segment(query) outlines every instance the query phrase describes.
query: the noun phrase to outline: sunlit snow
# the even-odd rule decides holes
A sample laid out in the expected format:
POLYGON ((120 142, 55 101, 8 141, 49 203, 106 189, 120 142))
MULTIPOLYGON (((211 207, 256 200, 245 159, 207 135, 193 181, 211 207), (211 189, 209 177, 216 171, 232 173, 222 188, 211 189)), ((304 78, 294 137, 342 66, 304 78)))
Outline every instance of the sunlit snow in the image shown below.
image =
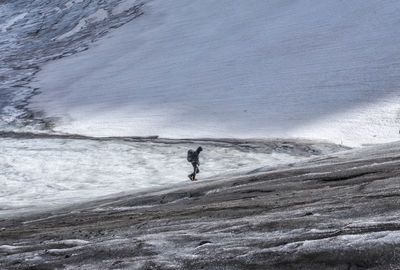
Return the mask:
MULTIPOLYGON (((0 139, 0 181, 2 185, 0 192, 0 216, 46 209, 124 191, 136 191, 153 187, 165 188, 173 184, 189 185, 194 184, 186 176, 193 171, 191 164, 186 161, 187 150, 198 146, 191 144, 140 143, 121 141, 107 141, 60 139, 30 139, 26 140, 12 139, 0 139)), ((286 153, 273 153, 246 151, 227 146, 221 146, 203 145, 204 150, 200 157, 200 174, 196 177, 200 180, 237 175, 258 168, 262 164, 271 167, 281 164, 303 160, 305 157, 290 155, 286 153)))

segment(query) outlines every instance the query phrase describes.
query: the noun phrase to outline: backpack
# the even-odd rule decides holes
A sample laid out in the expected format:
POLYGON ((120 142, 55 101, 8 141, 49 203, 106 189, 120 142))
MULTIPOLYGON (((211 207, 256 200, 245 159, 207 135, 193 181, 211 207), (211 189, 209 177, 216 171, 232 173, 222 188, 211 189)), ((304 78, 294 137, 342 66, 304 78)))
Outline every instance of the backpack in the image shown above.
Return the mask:
POLYGON ((191 164, 194 160, 194 151, 192 150, 188 150, 187 154, 187 158, 188 162, 191 162, 191 164))

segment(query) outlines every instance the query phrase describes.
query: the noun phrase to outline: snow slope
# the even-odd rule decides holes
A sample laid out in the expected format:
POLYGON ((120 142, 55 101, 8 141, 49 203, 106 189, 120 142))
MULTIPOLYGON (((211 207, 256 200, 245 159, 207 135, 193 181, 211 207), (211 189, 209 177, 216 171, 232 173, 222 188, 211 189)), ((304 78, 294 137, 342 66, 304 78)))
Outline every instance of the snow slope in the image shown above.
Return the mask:
POLYGON ((163 137, 295 137, 317 138, 352 146, 398 140, 400 89, 400 22, 398 18, 400 7, 399 1, 319 1, 315 0, 283 1, 196 0, 190 1, 155 0, 143 2, 144 15, 109 34, 89 50, 48 64, 38 75, 34 86, 40 88, 40 94, 31 99, 30 109, 43 112, 45 116, 59 118, 55 130, 63 132, 100 136, 139 135, 159 135, 163 137))
POLYGON ((151 188, 166 188, 178 184, 182 186, 197 184, 208 178, 214 180, 224 177, 229 177, 245 174, 262 166, 268 166, 261 171, 270 170, 275 166, 302 161, 316 155, 335 152, 342 149, 333 145, 321 144, 311 144, 307 142, 285 142, 281 141, 267 142, 258 144, 249 142, 238 144, 207 142, 158 142, 137 142, 126 140, 101 140, 46 137, 39 135, 35 138, 28 138, 0 137, 0 181, 2 185, 0 192, 0 218, 7 216, 54 208, 70 204, 94 199, 111 194, 125 191, 136 192, 151 188), (204 150, 200 157, 200 173, 197 177, 200 182, 191 182, 186 176, 193 171, 191 164, 186 161, 186 154, 188 149, 194 149, 202 144, 204 150))

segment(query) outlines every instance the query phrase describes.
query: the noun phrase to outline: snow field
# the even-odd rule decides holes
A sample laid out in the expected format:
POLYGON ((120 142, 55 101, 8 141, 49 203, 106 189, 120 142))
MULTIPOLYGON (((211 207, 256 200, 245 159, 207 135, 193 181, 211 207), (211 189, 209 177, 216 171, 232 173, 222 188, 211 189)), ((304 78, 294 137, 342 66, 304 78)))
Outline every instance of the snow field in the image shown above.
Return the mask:
MULTIPOLYGON (((0 193, 0 216, 46 209, 96 198, 115 193, 126 191, 130 192, 152 187, 164 187, 179 183, 183 185, 194 185, 186 176, 193 171, 191 164, 186 161, 186 151, 198 145, 184 144, 171 144, 138 143, 119 141, 100 141, 61 139, 33 139, 29 140, 3 139, 0 142, 0 179, 2 186, 0 193)), ((213 177, 232 175, 242 173, 264 165, 272 166, 304 159, 304 157, 297 157, 281 153, 259 153, 249 152, 227 147, 203 145, 204 150, 200 157, 201 164, 200 168, 201 172, 198 176, 200 180, 213 177)))
MULTIPOLYGON (((375 2, 358 0, 352 1, 258 1, 223 1, 200 0, 190 1, 154 0, 143 2, 143 15, 111 33, 89 50, 48 64, 38 75, 34 86, 40 88, 41 93, 31 99, 30 109, 44 113, 46 117, 59 117, 55 130, 68 133, 76 133, 94 136, 139 136, 156 135, 169 138, 205 137, 297 137, 325 139, 335 143, 351 146, 399 140, 398 105, 400 101, 400 55, 400 30, 398 16, 400 5, 398 1, 375 2)), ((125 1, 122 6, 130 7, 136 1, 125 1)))

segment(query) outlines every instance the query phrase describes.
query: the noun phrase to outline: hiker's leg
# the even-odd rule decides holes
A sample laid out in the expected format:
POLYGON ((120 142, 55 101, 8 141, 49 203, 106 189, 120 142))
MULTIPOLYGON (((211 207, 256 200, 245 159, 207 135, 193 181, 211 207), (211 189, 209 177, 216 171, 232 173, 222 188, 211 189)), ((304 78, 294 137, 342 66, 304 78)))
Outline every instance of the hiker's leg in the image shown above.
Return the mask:
POLYGON ((196 163, 192 163, 192 165, 194 169, 194 171, 192 175, 193 175, 193 179, 194 178, 196 177, 197 169, 198 171, 197 164, 196 163))

